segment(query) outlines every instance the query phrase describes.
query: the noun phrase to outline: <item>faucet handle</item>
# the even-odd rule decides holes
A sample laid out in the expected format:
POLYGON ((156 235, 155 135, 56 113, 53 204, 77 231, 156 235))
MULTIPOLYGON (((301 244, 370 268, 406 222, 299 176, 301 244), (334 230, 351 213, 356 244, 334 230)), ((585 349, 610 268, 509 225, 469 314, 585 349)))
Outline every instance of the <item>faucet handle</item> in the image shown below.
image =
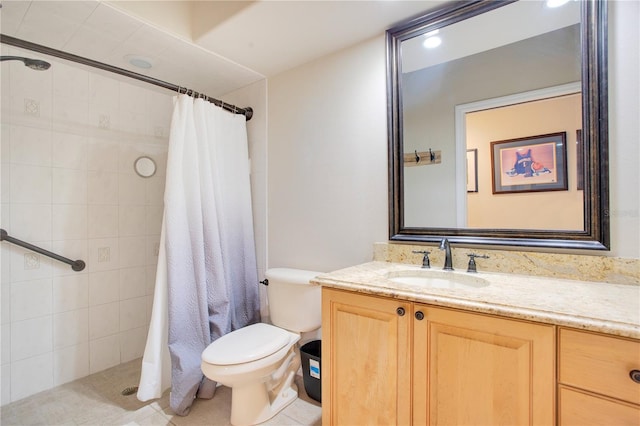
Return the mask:
POLYGON ((422 268, 430 268, 430 261, 429 257, 430 251, 422 250, 414 250, 413 253, 418 254, 422 254, 424 255, 423 258, 422 268))
POLYGON ((477 258, 487 259, 490 257, 487 255, 481 255, 473 253, 469 253, 471 254, 468 254, 469 260, 467 272, 471 273, 475 273, 477 272, 477 268, 475 260, 477 258))

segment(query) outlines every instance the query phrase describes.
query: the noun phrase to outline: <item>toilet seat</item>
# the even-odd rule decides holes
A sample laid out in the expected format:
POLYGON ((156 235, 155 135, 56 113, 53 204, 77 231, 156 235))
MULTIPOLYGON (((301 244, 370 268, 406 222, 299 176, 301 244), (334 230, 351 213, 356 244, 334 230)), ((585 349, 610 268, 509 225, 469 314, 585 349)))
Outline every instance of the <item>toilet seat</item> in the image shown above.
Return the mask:
POLYGON ((283 329, 264 323, 258 323, 234 331, 219 338, 208 346, 202 354, 202 361, 215 365, 228 365, 248 363, 268 356, 278 351, 288 344, 290 340, 291 333, 283 329))

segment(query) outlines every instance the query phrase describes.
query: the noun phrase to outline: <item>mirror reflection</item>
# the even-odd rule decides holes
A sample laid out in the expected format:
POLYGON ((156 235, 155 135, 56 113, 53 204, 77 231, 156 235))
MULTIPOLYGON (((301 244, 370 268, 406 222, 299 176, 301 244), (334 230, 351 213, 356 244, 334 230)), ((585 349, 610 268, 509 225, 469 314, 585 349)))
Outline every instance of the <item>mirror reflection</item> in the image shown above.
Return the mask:
MULTIPOLYGON (((402 105, 404 153, 440 151, 442 159, 440 164, 404 167, 404 223, 410 227, 446 227, 554 229, 584 230, 582 191, 577 189, 576 132, 581 126, 580 69, 580 4, 572 1, 559 8, 548 8, 541 2, 525 2, 521 1, 411 39, 402 42, 402 105), (507 165, 492 161, 490 143, 565 131, 567 147, 566 168, 571 175, 563 176, 561 158, 527 154, 529 145, 523 145, 518 152, 521 164, 527 158, 549 171, 540 177, 530 173, 519 173, 522 191, 497 192, 492 179, 492 167, 507 165), (537 190, 531 182, 537 179, 556 180, 563 178, 571 185, 562 191, 537 190), (466 168, 467 150, 475 150, 478 168, 471 171, 466 168), (468 193, 467 183, 469 179, 477 180, 478 186, 468 193), (469 110, 460 116, 453 113, 460 108, 469 110), (552 88, 559 86, 561 95, 554 96, 552 88), (500 99, 504 99, 502 107, 495 106, 500 99), (430 208, 437 199, 438 209, 430 208), (541 91, 536 101, 534 91, 541 91), (488 32, 487 28, 502 28, 488 32), (441 40, 433 48, 434 40, 441 40)), ((508 177, 512 166, 497 178, 508 177)))
POLYGON ((390 112, 390 240, 435 241, 436 236, 453 235, 453 241, 495 244, 592 248, 603 249, 608 243, 608 223, 601 213, 608 202, 606 159, 606 85, 605 3, 570 1, 553 8, 544 1, 505 2, 477 1, 465 3, 451 3, 388 31, 390 112))

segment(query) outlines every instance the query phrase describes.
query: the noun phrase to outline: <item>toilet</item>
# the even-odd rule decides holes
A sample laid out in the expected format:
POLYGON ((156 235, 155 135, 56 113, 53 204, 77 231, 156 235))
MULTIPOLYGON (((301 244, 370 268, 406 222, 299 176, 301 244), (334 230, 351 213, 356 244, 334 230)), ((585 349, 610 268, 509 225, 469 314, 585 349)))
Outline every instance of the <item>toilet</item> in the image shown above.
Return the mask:
POLYGON ((264 422, 274 416, 298 397, 298 391, 294 381, 296 373, 300 366, 300 358, 294 347, 301 337, 301 333, 317 330, 321 325, 321 286, 311 285, 308 281, 321 273, 317 272, 285 268, 268 269, 265 275, 268 281, 267 291, 271 321, 274 325, 263 323, 253 324, 224 335, 212 343, 203 351, 201 368, 205 376, 232 389, 231 425, 252 425, 264 422))

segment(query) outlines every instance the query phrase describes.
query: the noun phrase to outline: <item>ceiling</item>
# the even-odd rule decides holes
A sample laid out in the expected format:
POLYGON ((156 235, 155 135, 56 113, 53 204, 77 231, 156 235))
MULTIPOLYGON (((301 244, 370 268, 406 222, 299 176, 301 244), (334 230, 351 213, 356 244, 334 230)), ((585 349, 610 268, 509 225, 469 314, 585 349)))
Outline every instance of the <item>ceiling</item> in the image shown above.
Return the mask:
POLYGON ((310 1, 306 0, 292 1, 108 1, 33 1, 3 0, 1 10, 1 33, 143 74, 213 96, 218 96, 377 36, 382 37, 386 29, 407 18, 442 4, 439 0, 417 1, 390 0, 380 1, 310 1), (154 66, 147 71, 130 65, 125 57, 132 54, 146 58, 154 66))

